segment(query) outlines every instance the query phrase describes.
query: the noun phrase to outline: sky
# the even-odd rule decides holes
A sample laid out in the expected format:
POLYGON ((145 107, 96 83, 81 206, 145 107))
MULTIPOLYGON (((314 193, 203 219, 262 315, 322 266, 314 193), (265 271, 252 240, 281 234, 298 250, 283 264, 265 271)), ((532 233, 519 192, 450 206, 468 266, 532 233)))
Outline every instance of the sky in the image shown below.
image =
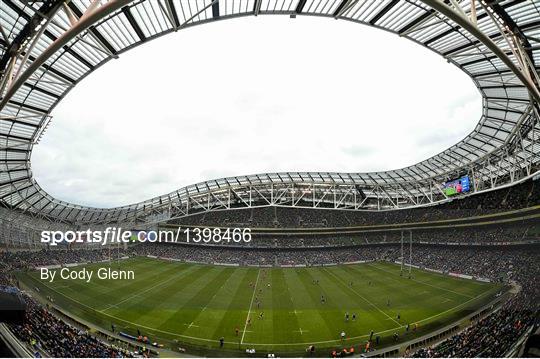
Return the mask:
POLYGON ((438 55, 418 45, 389 33, 351 22, 305 17, 258 16, 217 22, 189 28, 167 35, 131 50, 101 67, 74 88, 52 113, 53 119, 42 140, 33 150, 32 169, 39 184, 54 197, 74 203, 99 207, 112 207, 141 201, 202 181, 228 176, 281 171, 368 172, 395 169, 414 164, 450 147, 472 131, 481 116, 481 97, 470 78, 438 55))

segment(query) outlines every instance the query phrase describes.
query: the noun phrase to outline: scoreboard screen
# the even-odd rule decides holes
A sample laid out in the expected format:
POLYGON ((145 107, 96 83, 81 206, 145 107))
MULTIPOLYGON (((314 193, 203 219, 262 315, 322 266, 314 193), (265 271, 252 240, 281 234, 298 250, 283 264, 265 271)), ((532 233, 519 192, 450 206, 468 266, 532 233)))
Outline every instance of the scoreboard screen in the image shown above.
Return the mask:
POLYGON ((443 192, 448 196, 453 196, 462 193, 466 193, 470 191, 470 177, 468 176, 463 176, 461 178, 446 182, 443 185, 443 192))

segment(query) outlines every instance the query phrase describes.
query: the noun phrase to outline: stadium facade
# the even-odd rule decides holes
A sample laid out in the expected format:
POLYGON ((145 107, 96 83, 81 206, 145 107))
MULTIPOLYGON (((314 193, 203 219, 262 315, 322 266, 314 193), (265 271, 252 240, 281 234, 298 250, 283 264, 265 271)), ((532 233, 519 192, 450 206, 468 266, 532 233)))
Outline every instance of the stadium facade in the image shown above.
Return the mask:
POLYGON ((128 223, 134 226, 164 221, 202 211, 269 205, 312 207, 359 210, 385 210, 429 205, 451 200, 443 188, 444 183, 467 176, 470 180, 471 193, 489 191, 518 183, 535 175, 539 161, 540 113, 540 5, 540 1, 434 0, 329 0, 236 0, 206 0, 86 1, 80 0, 31 2, 16 0, 1 0, 0 75, 0 199, 3 220, 14 224, 47 226, 52 223, 78 227, 93 224, 128 223), (231 177, 197 183, 149 200, 117 208, 93 208, 65 202, 49 195, 34 179, 30 161, 33 148, 46 133, 55 107, 73 87, 99 67, 130 49, 153 39, 191 26, 244 16, 256 16, 277 13, 288 16, 310 15, 351 21, 389 31, 434 51, 469 75, 482 95, 482 116, 472 132, 452 147, 412 166, 391 171, 366 173, 322 173, 318 172, 270 173, 231 177))

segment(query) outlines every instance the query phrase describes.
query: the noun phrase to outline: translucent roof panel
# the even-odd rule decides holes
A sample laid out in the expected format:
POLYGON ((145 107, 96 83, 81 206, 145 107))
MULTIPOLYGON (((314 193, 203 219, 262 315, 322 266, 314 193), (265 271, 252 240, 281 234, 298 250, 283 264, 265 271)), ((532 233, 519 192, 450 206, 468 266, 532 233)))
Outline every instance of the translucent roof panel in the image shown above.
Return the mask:
POLYGON ((477 181, 489 180, 494 172, 504 177, 517 166, 526 173, 531 165, 538 163, 538 104, 534 104, 538 89, 538 80, 528 81, 540 67, 540 0, 520 1, 476 2, 476 19, 472 19, 471 1, 460 1, 462 9, 456 10, 441 2, 413 0, 370 0, 360 1, 338 0, 172 0, 156 1, 150 0, 105 2, 88 17, 86 13, 92 3, 88 0, 71 0, 65 8, 60 6, 61 2, 30 3, 19 0, 2 0, 0 19, 5 36, 0 36, 0 72, 20 75, 2 87, 0 113, 0 203, 11 208, 15 207, 48 219, 74 223, 110 221, 141 218, 150 213, 167 210, 171 204, 182 206, 189 201, 190 196, 253 186, 275 186, 321 184, 331 186, 342 184, 359 185, 371 194, 378 188, 410 200, 410 193, 434 193, 433 185, 474 170, 477 181), (273 173, 232 177, 194 184, 165 195, 128 206, 109 209, 90 208, 64 202, 51 197, 33 179, 30 168, 31 149, 46 132, 53 109, 72 88, 101 65, 140 44, 186 27, 229 18, 262 14, 313 15, 351 21, 384 29, 434 51, 469 75, 483 96, 483 114, 474 130, 461 141, 445 151, 412 166, 392 171, 371 173, 273 173), (68 39, 79 28, 71 26, 82 17, 90 23, 68 39), (464 23, 460 11, 478 24, 473 30, 464 23), (528 64, 528 75, 520 70, 524 63, 528 64), (56 51, 49 51, 54 44, 61 44, 56 51), (507 156, 515 156, 511 167, 507 156), (518 39, 509 44, 506 39, 518 39))

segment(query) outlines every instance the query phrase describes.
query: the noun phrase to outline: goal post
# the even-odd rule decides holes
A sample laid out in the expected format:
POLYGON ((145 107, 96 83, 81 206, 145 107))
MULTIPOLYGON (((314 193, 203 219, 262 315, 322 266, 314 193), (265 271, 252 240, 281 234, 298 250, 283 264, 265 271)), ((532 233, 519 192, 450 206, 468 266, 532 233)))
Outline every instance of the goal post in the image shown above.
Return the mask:
POLYGON ((401 260, 400 275, 401 276, 403 276, 404 262, 404 233, 402 229, 401 234, 401 241, 400 239, 401 247, 401 251, 400 256, 401 260))
POLYGON ((410 230, 409 243, 409 278, 413 277, 412 276, 412 241, 413 235, 412 230, 410 230))

